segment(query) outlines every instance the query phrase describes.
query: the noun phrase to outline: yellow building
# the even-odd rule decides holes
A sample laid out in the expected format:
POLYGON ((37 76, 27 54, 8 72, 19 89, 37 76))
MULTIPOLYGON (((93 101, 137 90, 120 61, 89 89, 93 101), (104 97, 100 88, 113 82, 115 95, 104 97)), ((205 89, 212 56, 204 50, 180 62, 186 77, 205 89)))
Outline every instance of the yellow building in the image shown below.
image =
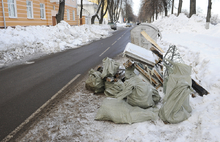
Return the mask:
MULTIPOLYGON (((58 12, 59 6, 59 0, 1 0, 0 3, 0 28, 6 27, 10 26, 13 27, 17 25, 23 26, 44 25, 48 26, 51 25, 56 25, 56 19, 55 17, 58 12)), ((64 20, 71 25, 78 25, 77 6, 77 4, 76 0, 66 0, 65 5, 65 9, 64 20)))

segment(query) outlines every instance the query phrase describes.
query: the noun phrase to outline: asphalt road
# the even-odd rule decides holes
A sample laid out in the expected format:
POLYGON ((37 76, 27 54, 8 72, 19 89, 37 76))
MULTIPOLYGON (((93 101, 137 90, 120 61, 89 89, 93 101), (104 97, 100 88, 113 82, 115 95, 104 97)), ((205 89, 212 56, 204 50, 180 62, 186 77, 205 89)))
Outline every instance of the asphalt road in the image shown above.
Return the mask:
POLYGON ((34 60, 33 64, 16 66, 0 70, 0 141, 10 133, 49 99, 71 80, 75 77, 80 74, 80 77, 74 82, 76 83, 92 68, 101 63, 103 58, 108 57, 112 58, 122 52, 127 44, 130 40, 130 30, 133 28, 125 28, 114 32, 112 36, 101 40, 95 41, 89 44, 76 49, 72 49, 59 53, 43 57, 39 59, 34 60))

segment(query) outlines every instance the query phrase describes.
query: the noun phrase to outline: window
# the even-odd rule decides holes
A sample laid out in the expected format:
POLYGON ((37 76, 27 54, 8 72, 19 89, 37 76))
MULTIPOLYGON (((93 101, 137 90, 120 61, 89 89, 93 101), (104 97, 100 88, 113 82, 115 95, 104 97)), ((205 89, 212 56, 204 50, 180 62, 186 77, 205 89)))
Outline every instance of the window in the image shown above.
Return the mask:
POLYGON ((75 11, 73 9, 73 21, 75 21, 75 11))
POLYGON ((45 4, 41 3, 40 4, 40 15, 41 19, 46 19, 45 12, 45 4))
POLYGON ((55 6, 53 6, 53 10, 55 10, 55 6))
POLYGON ((17 13, 16 4, 16 0, 8 0, 8 5, 9 17, 12 18, 17 18, 17 13))
POLYGON ((26 1, 27 9, 27 18, 33 18, 33 8, 32 1, 26 1))
POLYGON ((67 11, 67 20, 70 20, 70 13, 68 8, 67 11))

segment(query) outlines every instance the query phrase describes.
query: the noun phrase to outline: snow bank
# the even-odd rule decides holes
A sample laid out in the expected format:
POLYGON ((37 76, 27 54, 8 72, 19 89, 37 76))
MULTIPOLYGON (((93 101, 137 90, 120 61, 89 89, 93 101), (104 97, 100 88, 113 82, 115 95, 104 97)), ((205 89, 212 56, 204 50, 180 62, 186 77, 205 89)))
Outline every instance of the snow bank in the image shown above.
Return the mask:
MULTIPOLYGON (((178 17, 172 15, 168 18, 161 19, 153 23, 162 31, 163 38, 160 42, 159 40, 159 44, 164 50, 168 49, 169 45, 176 45, 179 50, 181 55, 184 59, 185 63, 192 66, 192 73, 191 77, 208 90, 210 94, 202 97, 198 96, 190 99, 191 105, 193 110, 192 115, 188 120, 176 125, 165 126, 172 131, 177 133, 178 138, 174 141, 219 141, 220 137, 218 133, 220 130, 220 119, 219 121, 220 113, 220 73, 219 75, 220 65, 219 63, 220 59, 220 24, 216 25, 210 25, 210 29, 206 30, 205 27, 205 19, 201 17, 193 15, 189 20, 183 13, 178 17)), ((167 135, 169 132, 163 127, 158 129, 164 131, 167 135)))
POLYGON ((116 23, 117 25, 117 27, 125 27, 126 25, 126 23, 116 23))
POLYGON ((163 38, 159 43, 165 50, 171 45, 176 45, 180 51, 183 58, 186 64, 193 66, 193 72, 192 77, 203 86, 209 90, 214 87, 220 89, 220 74, 217 72, 220 68, 220 64, 218 63, 220 60, 220 24, 216 25, 211 25, 209 30, 205 29, 205 19, 201 17, 194 15, 190 18, 187 18, 184 14, 180 14, 179 18, 172 14, 168 19, 167 17, 154 22, 153 24, 159 27, 162 32, 163 38))
POLYGON ((47 26, 32 26, 26 27, 16 26, 15 29, 10 27, 0 30, 0 63, 7 63, 14 60, 20 59, 29 55, 32 55, 37 53, 41 53, 46 54, 59 52, 71 48, 75 48, 79 46, 87 43, 93 40, 99 39, 108 36, 110 30, 110 26, 106 25, 90 25, 74 26, 70 26, 66 21, 63 21, 55 26, 45 27, 47 26))
POLYGON ((191 18, 187 18, 185 14, 181 13, 178 17, 174 15, 170 15, 169 17, 165 17, 154 22, 152 23, 156 26, 162 31, 160 32, 171 33, 182 33, 186 32, 189 33, 206 34, 206 35, 208 34, 211 36, 216 36, 214 37, 220 36, 220 24, 216 25, 211 25, 210 23, 210 29, 208 30, 205 29, 206 19, 204 17, 200 16, 193 15, 191 18))

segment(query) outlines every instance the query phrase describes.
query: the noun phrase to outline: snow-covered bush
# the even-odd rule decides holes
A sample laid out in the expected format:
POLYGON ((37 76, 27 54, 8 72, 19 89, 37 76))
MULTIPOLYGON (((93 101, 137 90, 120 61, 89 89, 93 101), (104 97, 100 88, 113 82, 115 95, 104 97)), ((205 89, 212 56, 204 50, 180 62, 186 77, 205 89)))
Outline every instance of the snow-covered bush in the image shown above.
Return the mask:
POLYGON ((212 15, 210 20, 211 24, 216 25, 219 23, 220 23, 220 18, 219 20, 218 14, 213 14, 215 15, 212 15))

